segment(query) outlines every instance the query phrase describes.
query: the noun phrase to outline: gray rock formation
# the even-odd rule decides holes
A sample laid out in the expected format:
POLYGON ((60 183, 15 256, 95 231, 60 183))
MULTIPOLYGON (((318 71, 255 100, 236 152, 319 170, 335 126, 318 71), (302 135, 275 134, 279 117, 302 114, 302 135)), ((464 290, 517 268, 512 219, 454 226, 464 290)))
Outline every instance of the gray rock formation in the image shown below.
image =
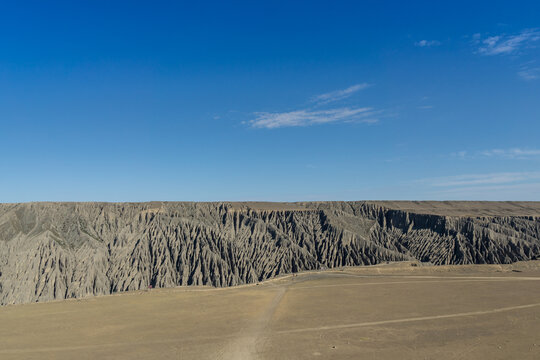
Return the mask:
POLYGON ((387 261, 416 260, 438 264, 508 263, 540 257, 540 203, 513 203, 361 202, 276 203, 46 203, 0 204, 0 305, 82 297, 155 287, 169 287, 183 285, 229 286, 260 281, 282 274, 306 270, 352 265, 369 265, 387 261))

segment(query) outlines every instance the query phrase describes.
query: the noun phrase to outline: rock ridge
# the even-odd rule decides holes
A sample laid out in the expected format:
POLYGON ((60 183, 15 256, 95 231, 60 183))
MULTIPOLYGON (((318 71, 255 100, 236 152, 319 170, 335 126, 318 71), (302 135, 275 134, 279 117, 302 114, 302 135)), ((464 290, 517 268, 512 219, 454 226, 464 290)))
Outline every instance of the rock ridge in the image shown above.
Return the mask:
POLYGON ((388 261, 421 261, 437 265, 460 264, 499 264, 540 258, 540 203, 400 202, 357 202, 241 203, 196 203, 164 202, 138 203, 40 203, 0 204, 0 305, 83 297, 156 287, 192 285, 231 286, 262 281, 285 273, 345 266, 370 265, 388 261))

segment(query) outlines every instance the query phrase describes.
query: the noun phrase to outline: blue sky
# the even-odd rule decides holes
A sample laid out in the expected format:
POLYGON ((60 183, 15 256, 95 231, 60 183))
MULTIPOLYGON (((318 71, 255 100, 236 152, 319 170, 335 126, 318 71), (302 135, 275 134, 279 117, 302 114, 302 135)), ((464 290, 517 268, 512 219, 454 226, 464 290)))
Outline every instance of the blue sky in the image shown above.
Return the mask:
POLYGON ((335 1, 275 1, 181 2, 19 1, 0 4, 0 202, 42 201, 257 200, 280 201, 390 199, 540 200, 540 3, 536 1, 449 2, 335 1))

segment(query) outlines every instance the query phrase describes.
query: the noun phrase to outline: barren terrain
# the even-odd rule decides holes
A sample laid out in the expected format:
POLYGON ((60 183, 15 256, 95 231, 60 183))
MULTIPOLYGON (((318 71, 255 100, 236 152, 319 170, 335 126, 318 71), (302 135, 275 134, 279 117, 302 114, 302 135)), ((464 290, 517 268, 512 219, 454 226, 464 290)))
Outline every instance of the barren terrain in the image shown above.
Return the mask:
POLYGON ((326 269, 344 266, 374 265, 391 261, 415 261, 437 265, 468 264, 508 264, 518 261, 528 261, 540 258, 540 202, 419 202, 393 201, 389 202, 325 202, 279 203, 250 202, 238 203, 190 203, 168 202, 132 203, 42 203, 0 204, 0 305, 37 302, 111 294, 119 292, 190 285, 223 287, 250 284, 301 271, 326 269))
POLYGON ((184 287, 133 292, 74 300, 56 301, 47 303, 4 306, 0 308, 0 358, 5 359, 248 359, 308 359, 319 358, 348 359, 538 359, 540 354, 540 261, 533 261, 506 265, 413 266, 409 262, 363 267, 348 267, 289 275, 260 283, 226 288, 184 287))

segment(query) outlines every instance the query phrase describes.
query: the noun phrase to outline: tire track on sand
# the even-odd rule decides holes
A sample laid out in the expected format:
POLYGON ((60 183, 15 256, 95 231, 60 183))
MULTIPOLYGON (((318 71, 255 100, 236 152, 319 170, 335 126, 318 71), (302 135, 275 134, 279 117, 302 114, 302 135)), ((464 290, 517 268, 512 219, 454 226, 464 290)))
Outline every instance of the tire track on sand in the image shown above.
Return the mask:
POLYGON ((500 313, 515 310, 532 308, 540 306, 540 303, 534 303, 525 305, 515 306, 483 311, 465 312, 461 313, 438 315, 419 317, 398 319, 348 324, 316 327, 277 331, 277 333, 282 334, 299 333, 303 332, 320 331, 342 329, 373 326, 391 324, 432 320, 460 317, 485 315, 489 314, 500 313))
POLYGON ((217 357, 218 359, 227 360, 250 360, 257 359, 257 344, 264 336, 268 324, 272 318, 283 297, 288 290, 288 286, 281 287, 277 287, 277 292, 269 305, 262 315, 252 324, 242 331, 237 338, 227 344, 221 353, 217 357))

